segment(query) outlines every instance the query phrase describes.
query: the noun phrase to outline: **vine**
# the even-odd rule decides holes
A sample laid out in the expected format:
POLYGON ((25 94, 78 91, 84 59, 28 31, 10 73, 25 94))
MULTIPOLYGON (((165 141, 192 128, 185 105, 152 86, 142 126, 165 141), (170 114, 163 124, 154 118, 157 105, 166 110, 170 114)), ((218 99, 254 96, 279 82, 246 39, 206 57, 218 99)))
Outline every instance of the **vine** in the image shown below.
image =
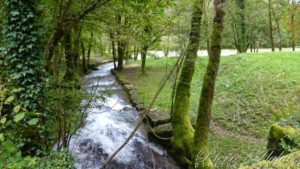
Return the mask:
POLYGON ((39 14, 36 10, 36 5, 34 0, 4 0, 5 20, 5 26, 3 31, 5 48, 4 46, 2 56, 3 66, 5 69, 5 76, 11 80, 7 85, 7 87, 13 90, 18 88, 18 92, 16 95, 20 101, 21 106, 31 111, 41 111, 41 106, 43 101, 43 97, 45 89, 44 77, 45 71, 43 66, 44 62, 42 58, 42 53, 43 49, 41 45, 42 43, 42 31, 41 27, 38 23, 39 14))

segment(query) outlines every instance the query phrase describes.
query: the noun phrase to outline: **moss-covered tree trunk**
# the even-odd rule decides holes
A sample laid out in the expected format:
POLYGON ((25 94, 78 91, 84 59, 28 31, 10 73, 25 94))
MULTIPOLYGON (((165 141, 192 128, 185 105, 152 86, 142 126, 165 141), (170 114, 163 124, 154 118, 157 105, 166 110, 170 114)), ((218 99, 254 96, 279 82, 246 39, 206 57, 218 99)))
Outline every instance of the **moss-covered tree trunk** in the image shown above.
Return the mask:
POLYGON ((269 35, 271 48, 272 52, 275 51, 274 42, 273 35, 272 20, 272 15, 271 10, 272 0, 268 0, 268 6, 269 20, 269 35))
POLYGON ((194 0, 192 21, 188 48, 186 54, 181 74, 177 85, 174 106, 174 110, 172 120, 173 136, 171 141, 172 147, 172 152, 175 156, 177 161, 181 164, 185 166, 191 165, 191 156, 193 141, 194 131, 189 118, 189 105, 190 89, 192 78, 194 73, 196 57, 197 57, 197 52, 199 48, 200 38, 200 30, 201 22, 203 11, 203 6, 204 0, 194 0))
POLYGON ((210 52, 209 61, 203 81, 202 89, 200 98, 199 103, 197 118, 194 136, 194 147, 193 158, 195 162, 199 164, 199 168, 207 169, 208 168, 214 168, 213 165, 208 156, 209 155, 208 144, 208 135, 211 116, 211 112, 213 101, 214 95, 214 91, 216 79, 219 67, 221 50, 222 46, 222 37, 224 26, 224 18, 225 14, 224 10, 225 0, 214 0, 215 8, 215 15, 213 23, 213 28, 211 38, 210 52))
POLYGON ((149 47, 146 45, 145 44, 142 48, 141 54, 142 64, 141 70, 142 74, 145 74, 146 72, 146 60, 147 52, 149 47))

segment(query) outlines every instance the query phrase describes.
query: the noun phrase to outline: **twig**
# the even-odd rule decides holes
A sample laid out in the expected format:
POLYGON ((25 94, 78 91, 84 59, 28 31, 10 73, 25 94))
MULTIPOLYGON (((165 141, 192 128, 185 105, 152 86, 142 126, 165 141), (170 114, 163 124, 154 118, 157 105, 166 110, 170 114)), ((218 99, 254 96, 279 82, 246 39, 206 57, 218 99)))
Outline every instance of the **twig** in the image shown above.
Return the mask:
POLYGON ((155 166, 155 158, 153 152, 149 146, 147 146, 147 147, 151 153, 152 155, 153 165, 153 169, 157 168, 155 166))

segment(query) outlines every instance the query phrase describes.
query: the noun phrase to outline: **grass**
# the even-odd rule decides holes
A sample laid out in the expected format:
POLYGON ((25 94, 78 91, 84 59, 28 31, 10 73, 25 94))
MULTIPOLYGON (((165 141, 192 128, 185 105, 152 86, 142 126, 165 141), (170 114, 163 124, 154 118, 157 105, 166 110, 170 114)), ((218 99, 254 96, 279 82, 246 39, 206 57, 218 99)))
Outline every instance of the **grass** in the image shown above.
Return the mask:
POLYGON ((244 166, 250 165, 261 161, 263 157, 263 155, 266 151, 265 146, 263 143, 259 143, 247 142, 243 140, 241 140, 237 138, 228 137, 224 137, 216 133, 212 132, 209 136, 209 149, 211 154, 210 155, 211 159, 215 166, 215 168, 222 169, 227 169, 238 168, 244 166))
MULTIPOLYGON (((215 95, 212 114, 212 118, 218 125, 227 130, 244 135, 261 138, 266 138, 271 124, 276 121, 274 115, 272 115, 271 110, 279 113, 283 110, 288 110, 294 113, 299 113, 300 107, 300 52, 276 52, 272 53, 241 54, 233 56, 222 56, 219 74, 217 78, 215 95)), ((131 82, 140 92, 139 97, 144 101, 146 105, 150 103, 155 94, 167 73, 175 62, 177 58, 163 58, 159 59, 147 59, 147 75, 142 76, 140 72, 140 61, 133 62, 133 65, 128 67, 119 75, 124 78, 131 82)), ((218 147, 218 151, 224 154, 236 153, 241 155, 250 156, 254 156, 258 151, 262 151, 266 148, 262 144, 246 142, 239 139, 227 137, 226 140, 217 134, 210 135, 210 148, 218 147)), ((199 57, 196 64, 196 68, 191 88, 190 107, 190 117, 193 124, 195 121, 202 84, 202 81, 208 61, 208 57, 199 57)), ((172 86, 175 76, 173 76, 163 90, 154 105, 166 112, 170 111, 172 86)), ((238 164, 245 163, 251 158, 247 158, 238 160, 238 164)))

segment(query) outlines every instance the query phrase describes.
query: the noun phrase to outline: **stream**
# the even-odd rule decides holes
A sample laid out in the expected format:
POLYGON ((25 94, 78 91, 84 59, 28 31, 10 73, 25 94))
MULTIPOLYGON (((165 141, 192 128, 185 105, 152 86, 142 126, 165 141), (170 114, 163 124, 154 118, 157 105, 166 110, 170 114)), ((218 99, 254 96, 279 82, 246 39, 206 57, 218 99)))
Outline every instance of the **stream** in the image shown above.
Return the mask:
MULTIPOLYGON (((110 69, 114 68, 112 63, 108 63, 98 67, 98 69, 83 77, 83 88, 88 92, 92 93, 95 91, 101 96, 96 98, 88 108, 84 126, 77 131, 70 141, 69 150, 75 157, 75 167, 78 169, 99 169, 110 156, 126 139, 132 131, 139 120, 139 112, 130 104, 128 96, 122 87, 111 73, 110 69)), ((179 168, 176 164, 163 148, 148 141, 146 129, 146 126, 142 126, 135 134, 128 144, 117 154, 107 168, 114 169, 150 169, 154 168, 159 169, 175 169, 179 168)), ((82 104, 85 104, 87 101, 83 99, 82 104)))

